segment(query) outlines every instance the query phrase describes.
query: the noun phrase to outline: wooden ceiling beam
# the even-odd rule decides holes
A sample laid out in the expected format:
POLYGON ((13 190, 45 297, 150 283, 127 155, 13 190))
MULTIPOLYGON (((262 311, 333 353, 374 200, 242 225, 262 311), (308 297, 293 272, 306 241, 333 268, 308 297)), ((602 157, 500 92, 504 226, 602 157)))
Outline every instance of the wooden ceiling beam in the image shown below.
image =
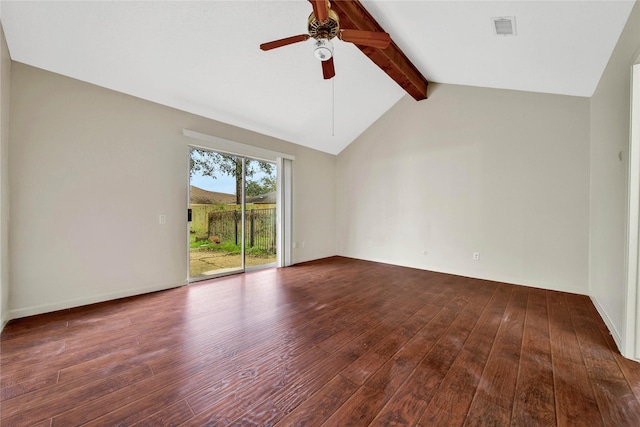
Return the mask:
MULTIPOLYGON (((359 49, 415 99, 419 101, 427 98, 427 91, 428 81, 392 40, 387 48, 381 49, 356 45, 359 49)), ((340 20, 340 27, 345 28, 371 31, 386 32, 370 14, 358 0, 331 0, 331 9, 336 12, 340 20)))

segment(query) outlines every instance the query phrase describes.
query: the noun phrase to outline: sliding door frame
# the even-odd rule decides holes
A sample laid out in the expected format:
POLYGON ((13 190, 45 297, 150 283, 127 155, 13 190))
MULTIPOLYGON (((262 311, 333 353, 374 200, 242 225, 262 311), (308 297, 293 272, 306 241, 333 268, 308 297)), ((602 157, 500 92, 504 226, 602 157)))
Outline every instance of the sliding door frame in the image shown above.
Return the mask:
MULTIPOLYGON (((276 208, 277 222, 276 226, 277 242, 277 267, 286 267, 292 264, 291 252, 292 238, 292 196, 293 162, 296 156, 237 142, 189 130, 183 128, 182 133, 185 137, 198 142, 187 141, 188 149, 201 149, 236 156, 243 158, 243 183, 242 187, 243 213, 244 218, 245 184, 245 163, 247 158, 276 164, 277 171, 276 208)), ((242 256, 242 271, 246 271, 244 245, 243 243, 242 256)), ((245 239, 244 222, 243 220, 242 235, 244 243, 245 239)), ((189 236, 187 223, 187 236, 186 240, 188 249, 189 236)), ((189 203, 189 195, 187 195, 187 207, 189 203)), ((186 273, 189 277, 189 269, 186 273)), ((189 175, 187 170, 187 179, 189 175)))
POLYGON ((624 312, 624 328, 620 350, 624 357, 640 361, 640 276, 639 272, 640 266, 640 94, 640 55, 632 66, 631 89, 631 105, 629 154, 628 189, 627 202, 628 200, 626 264, 626 290, 624 312))

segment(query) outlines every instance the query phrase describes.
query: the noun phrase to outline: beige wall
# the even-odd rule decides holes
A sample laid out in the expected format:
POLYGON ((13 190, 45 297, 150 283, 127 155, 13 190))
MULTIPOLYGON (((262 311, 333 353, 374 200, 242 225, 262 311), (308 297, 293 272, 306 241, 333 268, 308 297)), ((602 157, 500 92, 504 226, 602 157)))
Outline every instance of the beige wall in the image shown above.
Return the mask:
POLYGON ((590 294, 620 347, 624 335, 626 286, 625 265, 627 230, 626 226, 627 204, 627 174, 628 168, 631 67, 640 54, 640 4, 636 4, 591 100, 591 149, 590 260, 589 264, 590 294), (622 151, 622 162, 618 157, 622 151))
POLYGON ((306 242, 306 247, 294 250, 293 257, 296 262, 334 255, 336 251, 333 237, 335 229, 335 156, 326 154, 162 106, 18 63, 13 63, 12 75, 10 164, 11 193, 10 198, 11 229, 10 242, 11 315, 17 317, 185 284, 187 275, 187 228, 186 223, 188 144, 196 142, 181 135, 182 128, 294 155, 293 239, 306 242), (159 225, 158 214, 166 214, 167 225, 159 225))
POLYGON ((9 242, 8 238, 9 226, 9 154, 9 124, 10 84, 11 61, 3 30, 0 23, 0 147, 0 331, 9 319, 9 242))
POLYGON ((338 156, 338 232, 340 253, 347 256, 506 282, 586 294, 588 289, 589 171, 589 99, 582 98, 450 85, 431 85, 429 100, 420 102, 405 97, 338 156), (479 252, 480 260, 472 260, 473 252, 479 252))

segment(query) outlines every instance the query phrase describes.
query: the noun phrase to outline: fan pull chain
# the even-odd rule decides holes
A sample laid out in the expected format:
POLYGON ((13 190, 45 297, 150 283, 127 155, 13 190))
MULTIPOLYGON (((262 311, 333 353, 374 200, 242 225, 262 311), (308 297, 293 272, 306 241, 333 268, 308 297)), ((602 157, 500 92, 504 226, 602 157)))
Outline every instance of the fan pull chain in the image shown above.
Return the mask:
POLYGON ((331 79, 332 85, 332 137, 335 136, 335 77, 331 79))

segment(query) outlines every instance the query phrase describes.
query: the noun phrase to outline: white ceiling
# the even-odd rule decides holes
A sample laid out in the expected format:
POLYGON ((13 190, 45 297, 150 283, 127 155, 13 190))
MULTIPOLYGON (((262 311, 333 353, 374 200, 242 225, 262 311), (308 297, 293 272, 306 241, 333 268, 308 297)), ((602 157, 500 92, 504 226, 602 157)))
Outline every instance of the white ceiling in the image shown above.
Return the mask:
MULTIPOLYGON (((353 45, 335 40, 336 79, 323 81, 320 63, 312 56, 312 40, 266 52, 259 50, 260 43, 306 32, 306 19, 312 8, 307 0, 277 1, 70 1, 1 1, 0 16, 13 60, 333 154, 337 154, 399 100, 406 93, 353 45)), ((590 97, 593 93, 635 1, 404 1, 364 0, 365 6, 429 81, 590 97), (490 17, 516 16, 517 33, 516 37, 494 36, 490 17)))

